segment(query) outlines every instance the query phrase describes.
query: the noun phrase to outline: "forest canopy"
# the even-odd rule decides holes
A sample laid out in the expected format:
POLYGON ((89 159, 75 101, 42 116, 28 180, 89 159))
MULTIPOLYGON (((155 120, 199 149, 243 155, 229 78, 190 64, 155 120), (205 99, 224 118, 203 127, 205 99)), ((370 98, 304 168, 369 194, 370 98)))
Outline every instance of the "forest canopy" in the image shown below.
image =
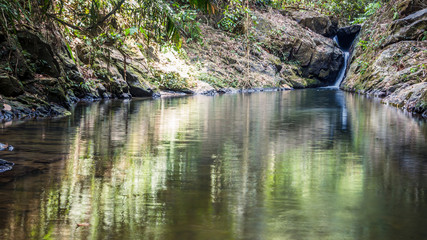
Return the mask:
POLYGON ((242 22, 245 17, 251 17, 251 9, 258 8, 292 9, 313 10, 329 15, 337 16, 340 20, 348 22, 361 22, 368 16, 373 14, 381 5, 380 1, 364 0, 352 0, 348 1, 330 0, 318 0, 314 1, 298 0, 182 0, 178 1, 128 0, 40 0, 36 1, 26 0, 0 0, 0 8, 2 16, 2 31, 10 31, 20 25, 35 22, 57 22, 65 28, 65 32, 75 37, 85 37, 93 39, 100 44, 108 43, 113 44, 122 44, 124 38, 135 36, 144 38, 146 45, 151 41, 162 42, 174 42, 179 45, 182 37, 188 40, 197 40, 202 36, 198 24, 204 18, 200 16, 214 15, 219 28, 232 32, 242 22))

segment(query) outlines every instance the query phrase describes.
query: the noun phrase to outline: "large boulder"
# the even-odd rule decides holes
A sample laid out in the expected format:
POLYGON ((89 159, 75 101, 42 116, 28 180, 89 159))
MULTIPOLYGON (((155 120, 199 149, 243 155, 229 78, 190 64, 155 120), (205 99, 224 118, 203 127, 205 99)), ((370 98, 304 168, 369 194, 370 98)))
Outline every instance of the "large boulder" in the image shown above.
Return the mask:
POLYGON ((145 81, 144 80, 142 74, 141 76, 141 72, 136 69, 131 66, 133 65, 127 65, 126 73, 125 72, 124 70, 123 63, 119 63, 118 65, 117 63, 117 68, 121 76, 121 78, 127 84, 129 92, 133 97, 149 97, 153 96, 154 92, 152 86, 151 88, 150 84, 145 81), (126 74, 126 81, 125 78, 125 74, 126 74))
POLYGON ((149 85, 142 81, 140 81, 139 77, 134 73, 130 71, 126 71, 126 82, 128 83, 129 87, 129 91, 132 95, 134 97, 149 97, 153 96, 154 91, 152 89, 149 85))
POLYGON ((411 14, 404 18, 393 21, 388 32, 392 33, 387 38, 385 42, 382 47, 401 41, 408 40, 421 40, 425 35, 427 27, 427 8, 411 14))
POLYGON ((119 69, 115 67, 111 67, 110 72, 111 70, 110 87, 111 92, 115 97, 122 98, 130 98, 129 87, 127 83, 124 79, 121 73, 124 70, 119 70, 119 69))
POLYGON ((42 39, 36 34, 28 31, 19 31, 17 35, 18 40, 23 50, 30 55, 29 57, 32 62, 35 63, 35 68, 36 73, 43 74, 53 77, 59 77, 61 73, 60 67, 53 50, 50 44, 46 42, 42 39))
POLYGON ((290 60, 294 60, 305 63, 302 66, 303 77, 314 77, 320 80, 325 83, 333 83, 336 79, 339 71, 343 63, 343 54, 339 47, 335 44, 332 40, 323 38, 315 38, 314 41, 306 41, 304 46, 304 44, 300 45, 306 47, 302 47, 294 48, 292 56, 291 55, 290 60))
POLYGON ((337 44, 333 40, 312 31, 307 31, 306 29, 295 23, 295 21, 287 17, 283 16, 281 18, 277 16, 271 17, 267 15, 262 17, 265 19, 273 19, 276 21, 270 20, 271 27, 278 30, 269 31, 270 34, 261 33, 260 35, 265 34, 267 37, 260 39, 264 47, 283 61, 283 64, 292 64, 297 65, 300 69, 300 77, 310 79, 304 87, 313 87, 321 85, 325 86, 331 84, 335 81, 341 67, 344 61, 343 53, 337 44))
POLYGON ((317 33, 327 37, 331 37, 335 35, 337 31, 338 27, 338 22, 336 19, 329 17, 317 12, 311 11, 293 11, 289 12, 290 16, 298 23, 302 26, 308 28, 317 33))

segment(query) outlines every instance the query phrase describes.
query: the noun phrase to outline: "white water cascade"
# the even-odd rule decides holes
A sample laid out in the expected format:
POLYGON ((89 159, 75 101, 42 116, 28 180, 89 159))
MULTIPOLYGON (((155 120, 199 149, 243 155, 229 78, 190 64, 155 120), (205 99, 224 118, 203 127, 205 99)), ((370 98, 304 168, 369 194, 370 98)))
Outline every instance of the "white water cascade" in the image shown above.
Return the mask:
POLYGON ((340 47, 343 52, 344 59, 344 63, 339 72, 336 80, 334 84, 328 88, 338 88, 345 77, 348 63, 348 61, 350 54, 349 49, 343 49, 339 43, 338 38, 336 35, 333 39, 340 47))

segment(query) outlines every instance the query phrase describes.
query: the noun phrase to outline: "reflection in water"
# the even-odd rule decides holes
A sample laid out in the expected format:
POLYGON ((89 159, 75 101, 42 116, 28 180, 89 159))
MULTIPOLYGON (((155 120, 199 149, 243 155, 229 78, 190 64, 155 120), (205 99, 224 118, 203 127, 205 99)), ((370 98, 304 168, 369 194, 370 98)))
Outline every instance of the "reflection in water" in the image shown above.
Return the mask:
POLYGON ((121 102, 96 103, 77 108, 73 117, 49 121, 29 122, 0 129, 1 135, 17 147, 16 151, 0 157, 16 163, 13 172, 27 172, 38 168, 38 173, 0 185, 0 239, 267 239, 427 239, 427 170, 425 161, 427 129, 425 122, 410 118, 399 112, 358 96, 344 93, 338 90, 322 89, 286 92, 164 99, 151 101, 136 100, 121 102))

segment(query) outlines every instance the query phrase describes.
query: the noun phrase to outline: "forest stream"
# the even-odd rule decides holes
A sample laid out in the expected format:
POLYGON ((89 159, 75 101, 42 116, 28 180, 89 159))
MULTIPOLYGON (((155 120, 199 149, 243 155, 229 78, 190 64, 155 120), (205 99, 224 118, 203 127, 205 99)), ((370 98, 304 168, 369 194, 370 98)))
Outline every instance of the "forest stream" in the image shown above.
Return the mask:
POLYGON ((78 105, 71 116, 55 119, 8 122, 9 126, 0 128, 1 135, 16 146, 14 152, 1 152, 1 158, 16 163, 11 172, 30 171, 34 173, 0 185, 0 239, 376 239, 427 239, 427 161, 427 125, 425 120, 414 118, 397 109, 382 105, 379 101, 333 89, 307 89, 292 91, 218 95, 214 97, 202 96, 149 100, 109 101, 78 105))
POLYGON ((0 0, 0 240, 42 239, 203 240, 427 240, 427 2, 420 0, 190 0, 168 1, 136 0, 46 0, 40 1, 0 0))

